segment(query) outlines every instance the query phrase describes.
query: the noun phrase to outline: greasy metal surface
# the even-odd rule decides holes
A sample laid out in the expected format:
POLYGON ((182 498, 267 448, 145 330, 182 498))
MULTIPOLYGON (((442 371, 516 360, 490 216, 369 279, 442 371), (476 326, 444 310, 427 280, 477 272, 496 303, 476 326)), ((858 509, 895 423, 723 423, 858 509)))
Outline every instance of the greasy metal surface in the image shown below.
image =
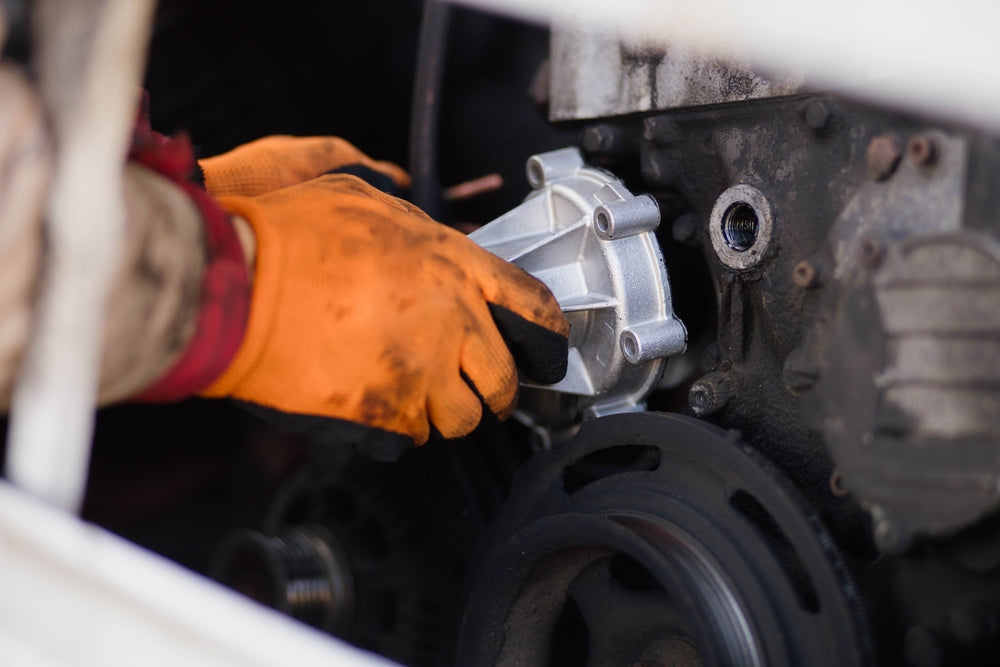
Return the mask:
MULTIPOLYGON (((813 367, 796 363, 793 353, 803 342, 803 330, 814 314, 803 312, 804 290, 795 283, 795 266, 809 258, 818 284, 831 276, 821 252, 827 229, 861 184, 869 182, 863 153, 869 137, 879 134, 879 124, 889 122, 875 113, 828 97, 761 101, 753 104, 659 114, 633 120, 633 131, 639 135, 638 165, 643 182, 680 200, 673 225, 675 239, 701 251, 713 275, 716 301, 704 300, 701 308, 717 310, 718 328, 701 356, 701 369, 707 377, 691 386, 691 409, 718 424, 741 431, 745 438, 783 468, 818 506, 843 506, 826 491, 832 470, 824 444, 804 415, 800 401, 787 380, 800 391, 816 376, 813 367), (747 253, 734 251, 720 239, 712 242, 725 207, 713 214, 725 192, 756 191, 770 210, 771 221, 769 249, 739 267, 747 253), (822 104, 825 118, 808 120, 807 109, 822 104), (716 250, 722 248, 725 262, 716 250)), ((674 277, 674 285, 686 284, 684 278, 674 277)))
POLYGON ((968 174, 975 156, 980 179, 989 173, 983 161, 996 159, 967 133, 828 98, 813 98, 648 117, 643 121, 639 155, 644 180, 679 193, 690 209, 677 222, 680 240, 706 250, 720 290, 718 343, 705 358, 707 375, 691 387, 690 405, 694 413, 740 430, 791 475, 817 504, 837 508, 841 503, 823 491, 832 472, 825 458, 831 453, 853 498, 876 512, 875 535, 881 545, 904 546, 915 531, 939 535, 955 529, 994 508, 999 475, 993 462, 998 441, 993 371, 1000 366, 994 318, 1000 298, 990 279, 991 200, 969 201, 966 193, 978 191, 968 174), (757 263, 738 261, 747 254, 728 245, 719 224, 734 192, 749 188, 765 197, 772 214, 771 247, 757 263), (984 231, 982 239, 946 249, 929 240, 921 252, 929 266, 900 273, 897 243, 923 235, 953 233, 967 225, 984 231), (869 451, 880 422, 894 421, 896 446, 869 451), (928 377, 932 369, 960 374, 959 358, 979 374, 970 379, 928 377), (923 443, 931 437, 942 439, 939 461, 923 443), (882 331, 884 317, 893 317, 892 331, 882 331), (973 289, 967 272, 979 275, 973 289), (972 437, 978 444, 959 445, 972 437))
POLYGON ((1000 324, 995 317, 1000 299, 1000 255, 997 250, 993 215, 970 205, 967 193, 976 191, 969 172, 976 145, 968 134, 918 126, 904 133, 898 125, 867 142, 868 181, 861 183, 829 229, 825 258, 828 284, 804 302, 815 315, 794 363, 814 369, 815 392, 805 400, 849 489, 872 513, 874 539, 883 550, 901 551, 918 535, 947 535, 994 510, 1000 498, 1000 467, 995 456, 1000 442, 998 382, 1000 378, 1000 324))
MULTIPOLYGON (((1000 165, 1000 143, 976 131, 827 97, 778 100, 602 121, 601 133, 615 138, 609 145, 625 145, 629 127, 636 142, 640 182, 675 200, 671 239, 702 252, 712 270, 718 295, 718 332, 702 354, 702 376, 690 385, 688 408, 696 415, 737 431, 787 473, 820 511, 838 542, 866 564, 881 548, 882 558, 857 570, 874 616, 882 619, 877 639, 882 660, 891 665, 906 657, 912 664, 982 664, 975 647, 998 646, 994 635, 979 633, 974 641, 959 640, 948 614, 960 614, 973 598, 984 625, 1000 620, 996 569, 1000 563, 997 509, 1000 484, 997 388, 1000 294, 997 284, 997 191, 993 184, 1000 165), (772 247, 761 262, 745 270, 722 261, 712 237, 713 210, 722 192, 746 184, 765 194, 773 214, 772 247)), ((592 140, 592 158, 626 171, 629 159, 592 140)), ((685 275, 671 272, 675 285, 685 284, 685 275)))
POLYGON ((825 415, 824 435, 851 491, 870 505, 875 521, 875 537, 882 549, 903 549, 915 535, 949 533, 995 509, 1000 499, 1000 464, 997 459, 1000 424, 1000 326, 997 304, 1000 299, 1000 250, 995 240, 975 233, 920 235, 885 247, 877 266, 859 273, 845 290, 833 319, 822 363, 830 369, 817 388, 825 415))
MULTIPOLYGON (((1000 7, 980 0, 937 1, 921 0, 904 6, 896 0, 845 0, 831 4, 802 3, 796 0, 762 0, 757 2, 654 0, 629 0, 623 3, 598 0, 457 0, 464 4, 492 8, 541 22, 565 20, 628 36, 646 43, 697 46, 711 54, 742 52, 762 71, 788 72, 792 67, 806 75, 811 90, 839 90, 869 102, 938 116, 1000 130, 1000 90, 985 83, 993 80, 998 51, 993 29, 1000 21, 1000 7)), ((605 55, 614 59, 614 50, 605 55)))
POLYGON ((669 281, 658 242, 652 232, 659 223, 659 211, 653 198, 632 195, 618 179, 603 171, 585 166, 578 149, 570 148, 534 156, 527 163, 528 180, 535 189, 520 206, 471 234, 470 238, 488 250, 512 262, 539 278, 552 290, 571 323, 569 369, 564 380, 543 390, 579 397, 580 408, 592 416, 640 409, 647 394, 657 385, 667 357, 685 350, 687 330, 673 312, 669 281))
POLYGON ((800 91, 803 81, 794 75, 777 78, 764 76, 736 57, 709 57, 696 50, 675 45, 653 47, 619 42, 611 33, 564 23, 554 26, 551 43, 551 81, 549 115, 551 120, 590 119, 638 112, 727 103, 794 94, 800 91))

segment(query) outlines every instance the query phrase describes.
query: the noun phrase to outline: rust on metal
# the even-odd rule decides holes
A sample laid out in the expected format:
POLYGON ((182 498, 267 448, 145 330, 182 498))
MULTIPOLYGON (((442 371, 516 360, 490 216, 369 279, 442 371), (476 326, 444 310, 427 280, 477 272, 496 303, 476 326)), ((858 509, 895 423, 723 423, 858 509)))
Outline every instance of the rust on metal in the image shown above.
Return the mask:
POLYGON ((792 272, 793 282, 798 286, 805 289, 816 285, 818 278, 818 273, 815 266, 809 260, 804 260, 796 264, 792 272))
POLYGON ((870 175, 876 180, 885 180, 894 173, 902 156, 902 147, 899 140, 893 135, 885 134, 874 137, 869 143, 866 150, 866 162, 870 175))
POLYGON ((939 151, 938 142, 930 135, 922 134, 913 137, 908 141, 906 152, 910 160, 919 165, 924 166, 932 166, 937 160, 939 151))

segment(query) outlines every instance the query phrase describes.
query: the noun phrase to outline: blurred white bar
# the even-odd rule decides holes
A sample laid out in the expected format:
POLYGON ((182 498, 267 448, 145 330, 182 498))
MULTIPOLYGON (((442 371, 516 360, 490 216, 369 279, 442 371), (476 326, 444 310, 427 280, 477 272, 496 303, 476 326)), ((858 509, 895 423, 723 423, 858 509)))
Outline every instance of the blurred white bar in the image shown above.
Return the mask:
POLYGON ((41 96, 50 120, 56 152, 53 178, 46 208, 46 244, 39 298, 34 311, 31 338, 12 399, 6 471, 12 482, 69 511, 79 510, 85 489, 97 392, 105 300, 116 266, 124 225, 122 175, 135 115, 155 0, 37 0, 32 6, 35 33, 34 56, 41 96))
POLYGON ((296 667, 383 666, 394 664, 348 645, 250 601, 159 556, 143 550, 114 535, 41 503, 6 483, 0 481, 0 664, 22 667, 72 664, 81 667, 109 667, 142 665, 146 667, 223 667, 292 666, 296 667))
POLYGON ((1000 129, 1000 73, 995 65, 1000 59, 1000 42, 995 35, 1000 22, 1000 3, 989 0, 847 0, 832 2, 800 0, 549 0, 451 0, 455 2, 539 22, 564 21, 588 25, 637 40, 699 48, 711 56, 736 56, 773 75, 803 74, 812 89, 845 93, 875 102, 943 116, 996 130, 1000 129))

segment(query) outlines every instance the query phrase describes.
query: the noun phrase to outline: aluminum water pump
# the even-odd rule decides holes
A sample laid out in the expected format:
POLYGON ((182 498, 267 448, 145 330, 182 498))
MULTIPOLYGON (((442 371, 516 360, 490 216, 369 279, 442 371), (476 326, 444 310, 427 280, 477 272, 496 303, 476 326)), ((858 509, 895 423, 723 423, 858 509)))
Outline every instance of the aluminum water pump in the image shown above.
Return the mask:
POLYGON ((527 163, 527 178, 533 189, 522 204, 471 234, 470 238, 486 249, 531 273, 551 289, 571 324, 569 363, 566 378, 557 384, 539 389, 577 397, 579 409, 586 418, 644 409, 645 397, 657 386, 667 358, 686 350, 687 329, 673 312, 668 275, 659 244, 653 232, 661 222, 658 205, 650 195, 633 195, 620 180, 604 171, 587 166, 575 147, 532 156, 527 163))

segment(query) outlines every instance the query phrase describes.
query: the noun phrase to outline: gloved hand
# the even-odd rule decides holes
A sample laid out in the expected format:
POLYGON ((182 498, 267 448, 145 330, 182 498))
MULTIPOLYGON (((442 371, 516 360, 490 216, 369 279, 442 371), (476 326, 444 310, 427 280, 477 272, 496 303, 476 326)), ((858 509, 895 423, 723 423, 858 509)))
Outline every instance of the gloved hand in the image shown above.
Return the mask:
POLYGON ((533 277, 484 250, 458 232, 431 220, 414 206, 383 193, 351 175, 330 175, 255 197, 222 197, 218 200, 229 211, 250 221, 258 243, 250 317, 243 343, 229 367, 202 395, 214 397, 229 396, 284 412, 336 418, 409 436, 418 444, 427 441, 432 423, 445 438, 469 433, 482 418, 482 400, 497 416, 507 417, 516 403, 518 379, 515 361, 530 378, 543 384, 558 381, 566 372, 568 324, 549 290, 533 277))
POLYGON ((401 168, 389 162, 374 160, 345 140, 335 137, 299 137, 276 135, 262 138, 240 146, 226 153, 197 161, 203 173, 205 187, 213 196, 255 196, 307 181, 332 171, 361 168, 386 179, 385 189, 410 187, 410 176, 401 168))

